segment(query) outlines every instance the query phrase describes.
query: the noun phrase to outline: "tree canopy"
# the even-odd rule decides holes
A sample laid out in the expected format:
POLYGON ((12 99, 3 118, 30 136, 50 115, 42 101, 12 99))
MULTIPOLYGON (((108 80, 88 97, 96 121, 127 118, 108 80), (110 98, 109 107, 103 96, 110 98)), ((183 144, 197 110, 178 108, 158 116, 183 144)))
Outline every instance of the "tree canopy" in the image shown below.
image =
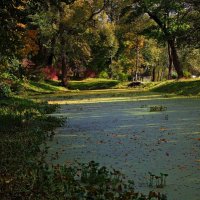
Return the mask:
POLYGON ((93 72, 97 77, 103 74, 107 77, 119 79, 137 79, 148 74, 154 79, 156 69, 162 76, 156 79, 170 78, 176 74, 179 79, 190 73, 200 74, 200 64, 194 61, 199 57, 200 31, 200 8, 197 0, 190 1, 188 0, 169 1, 165 0, 131 0, 126 1, 120 0, 115 1, 109 0, 59 0, 55 1, 51 0, 46 1, 40 0, 12 0, 0 2, 0 23, 1 27, 0 34, 0 70, 3 72, 8 71, 12 71, 14 62, 15 70, 19 70, 18 77, 26 76, 20 68, 22 68, 22 59, 27 59, 33 63, 35 69, 40 69, 47 66, 52 66, 57 70, 63 86, 67 86, 68 79, 71 77, 78 78, 84 77, 87 71, 93 72))

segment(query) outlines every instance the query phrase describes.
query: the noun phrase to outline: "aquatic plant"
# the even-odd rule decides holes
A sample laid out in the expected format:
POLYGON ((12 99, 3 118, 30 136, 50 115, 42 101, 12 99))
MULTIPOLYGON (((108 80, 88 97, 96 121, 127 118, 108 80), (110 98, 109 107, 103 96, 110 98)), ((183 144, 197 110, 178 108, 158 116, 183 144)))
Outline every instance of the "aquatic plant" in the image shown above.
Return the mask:
POLYGON ((167 109, 167 107, 160 105, 162 106, 154 106, 150 107, 150 112, 157 112, 166 111, 167 109))

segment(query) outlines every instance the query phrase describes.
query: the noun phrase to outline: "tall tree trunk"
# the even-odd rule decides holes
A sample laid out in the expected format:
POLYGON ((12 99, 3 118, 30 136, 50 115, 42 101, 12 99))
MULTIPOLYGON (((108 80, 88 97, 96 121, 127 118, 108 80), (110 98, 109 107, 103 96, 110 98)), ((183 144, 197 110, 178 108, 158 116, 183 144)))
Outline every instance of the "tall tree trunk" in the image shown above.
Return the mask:
POLYGON ((63 87, 66 87, 68 83, 66 82, 68 82, 67 77, 67 65, 66 54, 64 53, 62 53, 61 57, 62 61, 61 66, 62 64, 61 69, 61 83, 63 87))
POLYGON ((63 87, 66 87, 67 85, 67 60, 65 48, 65 44, 64 39, 61 38, 62 44, 61 59, 61 83, 63 87))
POLYGON ((139 55, 140 51, 139 44, 139 40, 137 36, 136 43, 136 60, 135 64, 136 66, 135 74, 135 78, 134 78, 136 82, 138 79, 138 74, 139 60, 139 55))
POLYGON ((155 81, 160 81, 160 69, 158 69, 157 74, 157 80, 155 81))
POLYGON ((166 26, 160 19, 156 14, 156 13, 149 11, 147 11, 147 12, 150 17, 151 18, 156 22, 163 32, 165 35, 167 39, 168 37, 167 41, 169 45, 171 50, 171 54, 173 63, 173 65, 178 75, 178 78, 182 78, 183 76, 183 70, 180 63, 177 52, 175 45, 175 41, 174 37, 171 36, 174 36, 170 34, 168 28, 166 26))
POLYGON ((63 23, 62 20, 64 16, 64 11, 62 5, 62 4, 57 5, 59 6, 59 18, 60 16, 59 23, 59 30, 60 34, 59 34, 61 46, 61 85, 65 87, 66 87, 68 83, 66 82, 68 82, 67 77, 67 63, 66 48, 66 44, 65 40, 64 35, 65 28, 63 23))
POLYGON ((172 61, 171 49, 169 43, 170 42, 167 42, 168 48, 168 55, 169 61, 168 65, 169 63, 168 68, 168 79, 169 81, 172 77, 172 67, 173 61, 172 63, 173 59, 172 61))
POLYGON ((51 47, 50 52, 47 59, 47 64, 48 66, 52 66, 53 62, 54 55, 54 51, 56 42, 56 36, 54 36, 51 41, 51 47))
POLYGON ((155 82, 156 80, 156 69, 157 68, 153 67, 152 76, 152 81, 155 82))
POLYGON ((171 51, 171 54, 174 67, 178 75, 178 78, 182 78, 184 76, 183 74, 183 70, 180 63, 177 52, 175 45, 175 40, 173 39, 169 40, 168 41, 171 51))

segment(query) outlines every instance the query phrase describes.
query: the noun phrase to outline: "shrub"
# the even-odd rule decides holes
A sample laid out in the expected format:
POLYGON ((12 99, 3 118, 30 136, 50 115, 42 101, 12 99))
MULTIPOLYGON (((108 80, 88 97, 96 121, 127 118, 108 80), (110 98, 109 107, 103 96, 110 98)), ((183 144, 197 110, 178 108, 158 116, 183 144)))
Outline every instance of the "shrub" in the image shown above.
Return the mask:
POLYGON ((108 73, 106 71, 102 71, 101 73, 100 71, 99 78, 103 78, 108 79, 109 77, 108 73))
POLYGON ((121 81, 127 81, 128 79, 128 75, 122 72, 118 74, 118 80, 121 81))
POLYGON ((128 75, 122 72, 118 72, 120 73, 114 73, 113 76, 114 79, 118 80, 124 82, 122 81, 127 81, 128 79, 128 75))
POLYGON ((172 79, 177 79, 178 77, 177 73, 176 72, 172 72, 172 76, 171 74, 172 79))
POLYGON ((191 77, 191 73, 187 71, 182 72, 184 73, 184 77, 186 78, 190 78, 191 77))
POLYGON ((0 76, 0 79, 2 83, 1 85, 4 85, 2 86, 4 89, 7 88, 6 90, 8 93, 8 90, 17 94, 22 93, 20 92, 24 91, 24 88, 22 84, 21 83, 21 79, 17 78, 18 77, 14 75, 9 72, 5 72, 7 71, 3 72, 0 76))
POLYGON ((19 94, 23 93, 25 89, 23 85, 19 82, 15 82, 11 85, 10 89, 11 87, 11 91, 15 93, 15 94, 19 94))
POLYGON ((9 84, 5 83, 0 83, 0 97, 5 98, 12 96, 12 92, 10 87, 9 84))

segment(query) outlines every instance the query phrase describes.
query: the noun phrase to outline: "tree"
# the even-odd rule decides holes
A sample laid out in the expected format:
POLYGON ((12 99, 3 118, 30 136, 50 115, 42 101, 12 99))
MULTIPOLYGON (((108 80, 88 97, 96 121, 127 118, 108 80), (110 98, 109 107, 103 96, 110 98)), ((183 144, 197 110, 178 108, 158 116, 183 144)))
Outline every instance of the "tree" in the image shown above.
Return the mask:
POLYGON ((183 45, 196 48, 199 48, 200 46, 200 33, 199 35, 200 29, 200 4, 198 0, 185 0, 185 1, 190 9, 190 10, 184 18, 185 24, 186 22, 189 24, 189 28, 185 35, 181 35, 179 43, 181 44, 185 44, 183 45))
POLYGON ((155 23, 160 30, 169 46, 171 54, 172 61, 175 69, 178 75, 178 79, 183 77, 183 70, 181 65, 179 59, 177 51, 177 43, 180 37, 186 36, 189 29, 190 28, 189 24, 185 19, 191 12, 191 5, 185 1, 180 0, 176 1, 158 0, 153 1, 151 0, 137 0, 129 6, 124 9, 124 13, 127 15, 128 12, 128 19, 130 20, 134 20, 136 16, 137 17, 145 14, 145 13, 149 15, 149 16, 155 23))
POLYGON ((195 48, 191 47, 187 47, 182 50, 180 55, 181 61, 182 64, 187 76, 190 77, 192 75, 200 76, 198 75, 200 75, 200 49, 195 48))
POLYGON ((156 40, 152 39, 145 40, 145 45, 143 49, 144 65, 151 71, 152 75, 152 81, 160 81, 164 78, 166 78, 165 73, 166 72, 167 60, 166 47, 164 47, 157 42, 156 40))
POLYGON ((131 75, 133 80, 138 80, 139 76, 138 75, 142 73, 142 69, 141 67, 143 63, 143 60, 142 49, 144 46, 144 37, 131 30, 134 27, 126 27, 130 30, 126 30, 123 34, 123 40, 121 37, 121 50, 120 55, 118 59, 118 63, 123 66, 124 70, 125 73, 129 72, 129 75, 131 75))
POLYGON ((7 57, 11 58, 16 56, 20 58, 20 52, 19 50, 24 47, 21 43, 21 39, 24 33, 25 29, 25 24, 24 24, 27 13, 29 0, 12 0, 14 1, 8 0, 2 0, 0 3, 0 55, 0 63, 5 57, 7 60, 7 57))
MULTIPOLYGON (((87 33, 88 28, 91 27, 91 29, 96 29, 95 25, 95 21, 101 20, 100 14, 105 8, 108 1, 104 0, 98 1, 88 1, 76 0, 74 1, 48 1, 48 3, 43 5, 44 9, 37 13, 31 16, 33 22, 32 24, 39 28, 40 51, 41 50, 43 55, 48 55, 45 60, 48 65, 52 64, 53 60, 60 60, 61 64, 61 77, 62 85, 65 86, 67 85, 68 74, 67 73, 70 69, 70 65, 76 65, 76 70, 78 65, 87 64, 89 60, 90 54, 90 48, 87 33)), ((37 56, 35 60, 38 60, 37 56)))
POLYGON ((115 28, 116 28, 114 23, 110 22, 108 16, 106 12, 102 11, 102 13, 97 16, 96 15, 95 23, 95 27, 89 27, 87 30, 87 35, 90 47, 91 47, 91 59, 87 67, 90 69, 94 70, 96 73, 100 73, 102 71, 109 71, 109 66, 112 62, 115 55, 118 49, 118 43, 117 39, 115 35, 115 28))

